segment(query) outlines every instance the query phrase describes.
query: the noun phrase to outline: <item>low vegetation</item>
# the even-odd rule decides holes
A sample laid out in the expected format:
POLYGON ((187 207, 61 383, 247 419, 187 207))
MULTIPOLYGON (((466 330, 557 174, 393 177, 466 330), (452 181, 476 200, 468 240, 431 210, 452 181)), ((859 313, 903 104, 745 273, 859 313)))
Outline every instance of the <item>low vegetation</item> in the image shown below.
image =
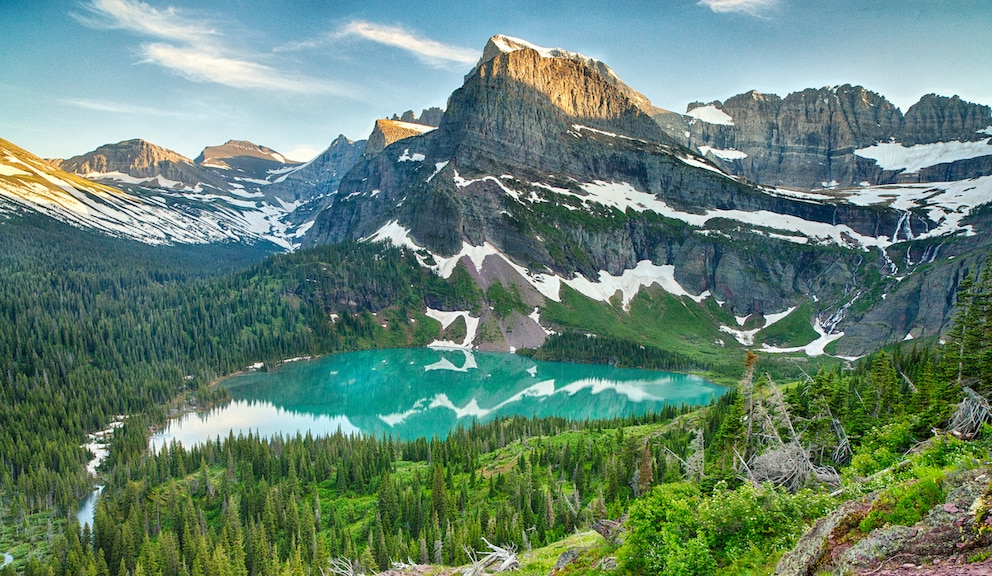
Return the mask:
MULTIPOLYGON (((207 400, 218 395, 210 382, 255 361, 378 346, 421 345, 439 336, 439 326, 422 315, 423 304, 466 311, 491 306, 496 316, 527 312, 516 289, 495 284, 482 294, 462 270, 446 281, 420 268, 409 252, 362 244, 344 244, 275 257, 234 272, 217 273, 223 254, 203 265, 195 253, 185 260, 130 243, 89 237, 55 255, 39 253, 31 235, 3 226, 0 304, 0 548, 16 557, 3 576, 300 576, 320 574, 335 558, 365 573, 387 569, 395 562, 449 567, 468 564, 491 543, 515 552, 524 574, 622 573, 627 574, 767 574, 810 524, 846 499, 874 493, 872 502, 842 536, 852 543, 885 526, 916 524, 947 496, 946 483, 963 469, 988 467, 988 412, 978 399, 992 393, 992 271, 986 270, 962 283, 957 316, 944 346, 907 344, 869 356, 852 366, 807 363, 798 381, 783 378, 785 362, 756 357, 705 326, 732 321, 715 303, 691 308, 659 289, 644 290, 632 301, 630 314, 564 289, 561 303, 548 304, 541 318, 566 329, 532 354, 544 358, 695 370, 744 376, 739 386, 700 410, 671 407, 658 414, 599 422, 512 418, 461 429, 444 438, 405 440, 347 436, 229 437, 194 447, 168 446, 158 453, 147 452, 149 426, 164 419, 164 406, 177 397, 207 400), (119 414, 129 414, 102 472, 106 487, 91 527, 79 529, 73 515, 78 499, 89 491, 83 440, 119 414), (964 406, 973 425, 944 434, 959 406, 964 406), (804 475, 782 474, 782 463, 801 462, 804 475), (128 253, 111 261, 99 255, 108 247, 128 253)), ((769 342, 790 343, 792 315, 765 336, 769 342)))

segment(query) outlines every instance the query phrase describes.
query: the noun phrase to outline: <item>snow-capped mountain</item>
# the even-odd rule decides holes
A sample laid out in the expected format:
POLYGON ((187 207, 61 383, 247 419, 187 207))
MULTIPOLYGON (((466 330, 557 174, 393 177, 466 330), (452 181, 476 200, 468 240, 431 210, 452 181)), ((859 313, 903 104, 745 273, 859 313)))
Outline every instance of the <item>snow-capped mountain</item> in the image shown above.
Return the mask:
POLYGON ((240 189, 212 176, 178 154, 140 141, 131 141, 104 147, 86 156, 63 161, 61 165, 81 171, 86 177, 67 172, 4 140, 0 140, 0 210, 13 214, 22 211, 35 211, 75 226, 99 230, 111 235, 153 244, 198 244, 218 242, 271 243, 284 250, 294 247, 294 227, 284 221, 285 216, 297 208, 299 204, 267 200, 258 192, 240 189))
POLYGON ((784 97, 752 91, 732 97, 725 102, 693 103, 679 121, 669 115, 669 134, 708 157, 727 172, 756 182, 802 190, 814 190, 884 184, 951 181, 992 174, 992 117, 989 106, 965 102, 961 98, 926 95, 904 113, 882 96, 859 86, 845 85, 800 91, 784 97))
MULTIPOLYGON (((750 127, 752 122, 717 105, 695 107, 684 117, 660 110, 625 84, 604 64, 566 50, 541 48, 518 39, 495 35, 486 46, 482 59, 452 96, 437 130, 401 139, 366 157, 343 179, 337 201, 323 211, 305 237, 305 245, 354 239, 381 240, 413 249, 422 264, 447 277, 461 263, 484 290, 495 282, 516 284, 530 305, 563 302, 576 293, 627 310, 637 292, 654 285, 689 306, 716 306, 721 337, 700 346, 755 345, 763 331, 794 312, 818 335, 809 342, 764 343, 768 351, 803 350, 821 354, 832 341, 836 353, 856 356, 885 342, 935 335, 946 325, 958 279, 987 253, 988 217, 975 209, 992 202, 992 170, 972 177, 922 183, 884 180, 882 185, 825 186, 817 190, 787 188, 774 181, 757 185, 727 164, 752 155, 713 140, 689 142, 697 125, 750 127), (671 132, 683 120, 684 133, 671 132)), ((505 340, 474 345, 514 347, 514 334, 549 328, 541 316, 514 320, 513 330, 483 313, 481 322, 496 321, 505 340)), ((837 145, 816 146, 812 137, 805 148, 781 148, 781 156, 831 154, 837 145)), ((849 154, 866 159, 875 151, 859 144, 849 154)), ((794 115, 778 114, 785 134, 794 115)), ((823 112, 815 122, 836 122, 837 115, 823 112)), ((782 160, 772 180, 795 163, 782 160)), ((831 133, 830 125, 801 130, 831 133)))
MULTIPOLYGON (((224 233, 220 238, 198 234, 168 233, 166 243, 192 243, 222 241, 254 242, 267 241, 287 251, 298 246, 302 234, 312 223, 312 215, 337 188, 327 189, 328 182, 338 171, 342 174, 353 165, 361 151, 360 145, 354 153, 355 144, 339 138, 325 152, 306 164, 289 161, 272 149, 244 141, 231 140, 222 145, 208 147, 194 160, 142 140, 132 140, 102 146, 91 152, 58 162, 60 169, 118 189, 136 198, 150 199, 178 212, 180 220, 204 219, 206 231, 218 225, 224 233)), ((135 223, 136 231, 128 236, 138 239, 146 238, 140 223, 135 223)))
POLYGON ((733 346, 851 356, 903 339, 938 336, 947 326, 960 279, 986 257, 992 244, 992 143, 990 108, 932 94, 903 114, 882 97, 860 87, 844 86, 804 91, 783 98, 751 92, 720 102, 694 104, 683 115, 663 110, 626 84, 605 64, 568 50, 543 48, 515 38, 495 35, 446 107, 378 121, 367 143, 338 136, 323 154, 304 164, 289 163, 276 151, 241 140, 207 148, 195 161, 135 139, 60 162, 69 175, 7 143, 0 171, 5 210, 35 210, 69 222, 152 243, 270 241, 283 249, 350 240, 384 241, 411 249, 422 265, 447 278, 461 266, 484 291, 496 283, 515 286, 531 314, 434 310, 439 319, 462 318, 471 329, 459 345, 496 348, 539 345, 551 330, 590 328, 564 323, 577 297, 598 302, 621 315, 634 313, 643 294, 675 302, 710 328, 691 335, 697 348, 733 346))

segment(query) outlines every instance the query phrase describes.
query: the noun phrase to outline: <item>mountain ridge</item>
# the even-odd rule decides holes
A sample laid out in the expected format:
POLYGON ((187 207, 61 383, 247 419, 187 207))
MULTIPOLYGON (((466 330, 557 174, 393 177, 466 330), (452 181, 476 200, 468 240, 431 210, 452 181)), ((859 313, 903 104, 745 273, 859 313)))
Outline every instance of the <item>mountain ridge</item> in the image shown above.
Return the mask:
MULTIPOLYGON (((516 283, 525 293, 556 301, 562 299, 566 285, 595 300, 610 301, 613 286, 625 285, 624 300, 640 286, 660 284, 673 294, 715 299, 734 316, 757 314, 768 317, 812 300, 818 313, 809 321, 825 340, 836 340, 844 329, 851 337, 839 343, 842 354, 861 354, 867 349, 870 327, 861 320, 887 324, 889 340, 938 334, 947 321, 915 306, 912 315, 891 309, 886 297, 901 290, 898 279, 924 264, 944 270, 926 281, 946 294, 971 259, 935 265, 935 252, 964 244, 944 240, 973 233, 953 203, 937 209, 914 188, 891 193, 908 199, 893 203, 887 190, 861 187, 852 191, 805 194, 754 186, 707 154, 706 160, 682 145, 597 68, 569 53, 563 57, 524 45, 504 49, 496 37, 462 87, 451 95, 439 128, 428 134, 407 138, 360 162, 342 182, 338 200, 321 212, 304 239, 304 246, 350 239, 384 240, 427 254, 422 262, 446 275, 460 260, 484 290, 497 277, 516 283), (916 241, 896 263, 889 247, 902 241, 916 241), (879 292, 859 279, 867 274, 886 290, 879 292)), ((857 128, 864 132, 893 111, 878 105, 880 96, 851 88, 848 108, 859 113, 874 106, 882 110, 851 124, 850 136, 838 135, 836 141, 796 143, 797 153, 829 153, 842 145, 855 150, 857 128)), ((753 335, 726 323, 720 329, 742 345, 753 342, 753 335)), ((987 201, 990 183, 986 178, 967 209, 987 201)), ((950 198, 957 184, 935 184, 935 197, 950 198)), ((816 90, 790 100, 804 106, 818 97, 816 90)), ((818 117, 829 118, 832 108, 825 106, 818 117)))
MULTIPOLYGON (((988 116, 988 107, 931 94, 904 114, 881 96, 857 85, 810 89, 781 97, 750 91, 722 102, 692 103, 684 116, 657 108, 602 63, 562 49, 547 49, 510 37, 494 36, 462 86, 453 92, 444 111, 423 111, 440 125, 435 129, 408 121, 418 119, 411 111, 398 118, 379 120, 367 143, 339 137, 312 162, 258 173, 208 167, 207 147, 198 168, 221 180, 216 189, 230 206, 252 203, 247 214, 262 213, 267 233, 287 248, 353 240, 385 241, 414 250, 420 263, 446 277, 461 266, 484 291, 497 283, 516 286, 524 303, 538 309, 571 301, 574 294, 627 312, 638 292, 654 286, 688 306, 706 308, 720 335, 706 346, 753 346, 773 320, 794 310, 814 310, 804 321, 819 335, 816 341, 764 347, 769 352, 805 351, 820 354, 834 341, 831 352, 856 356, 884 341, 937 336, 946 328, 956 286, 987 250, 988 220, 978 208, 992 201, 991 133, 973 128, 988 116), (892 141, 895 133, 913 145, 892 141), (757 317, 756 327, 739 319, 757 317), (969 134, 967 141, 945 139, 969 134)), ((494 341, 473 340, 470 345, 511 350, 524 342, 509 333, 536 335, 581 325, 548 325, 539 312, 507 320, 482 313, 481 323, 501 333, 494 341)), ((239 156, 242 149, 272 159, 273 150, 230 140, 226 154, 239 156)), ((133 190, 163 190, 161 181, 127 184, 133 190)), ((194 200, 187 189, 171 197, 181 204, 194 200)), ((185 166, 189 159, 167 159, 185 166)))

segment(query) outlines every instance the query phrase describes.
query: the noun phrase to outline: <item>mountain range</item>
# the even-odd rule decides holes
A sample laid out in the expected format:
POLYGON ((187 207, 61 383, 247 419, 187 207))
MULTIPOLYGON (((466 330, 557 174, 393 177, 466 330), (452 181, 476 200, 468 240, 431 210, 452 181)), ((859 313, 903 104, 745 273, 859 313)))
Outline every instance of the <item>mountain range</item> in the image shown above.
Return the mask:
POLYGON ((486 349, 536 348, 553 332, 603 333, 599 318, 630 327, 649 313, 657 327, 690 313, 698 326, 678 337, 701 353, 737 346, 784 353, 860 355, 889 343, 916 338, 937 338, 948 327, 959 283, 988 254, 992 179, 992 115, 988 106, 930 94, 903 113, 881 96, 857 85, 810 89, 780 97, 751 91, 720 102, 690 104, 685 114, 662 110, 622 81, 606 64, 560 49, 546 49, 507 36, 494 36, 446 107, 377 121, 367 141, 334 140, 325 152, 305 164, 292 163, 270 148, 236 140, 207 148, 194 160, 137 139, 110 145, 67 160, 45 161, 0 140, 0 212, 37 211, 73 224, 148 243, 269 242, 275 251, 352 240, 383 241, 412 250, 421 264, 448 278, 460 266, 486 294, 498 284, 516 294, 520 305, 505 315, 494 310, 440 310, 424 305, 443 326, 462 325, 458 344, 486 349))

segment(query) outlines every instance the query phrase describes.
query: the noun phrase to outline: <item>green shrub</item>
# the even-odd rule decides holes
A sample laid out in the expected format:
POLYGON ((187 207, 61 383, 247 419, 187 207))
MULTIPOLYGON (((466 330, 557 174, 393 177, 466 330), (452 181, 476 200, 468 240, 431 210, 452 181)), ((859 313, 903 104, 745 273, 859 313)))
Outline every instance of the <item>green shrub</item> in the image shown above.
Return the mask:
POLYGON ((696 486, 687 484, 668 484, 655 488, 650 494, 634 503, 631 509, 627 542, 618 552, 624 568, 634 574, 690 575, 746 573, 750 568, 767 565, 770 557, 792 546, 810 521, 824 514, 833 504, 828 496, 808 491, 793 494, 767 486, 757 488, 747 483, 734 490, 728 490, 725 481, 716 485, 713 496, 703 497, 696 486))
POLYGON ((917 470, 918 479, 893 486, 879 495, 868 514, 858 526, 865 535, 875 529, 889 524, 911 526, 919 522, 930 509, 944 500, 945 496, 942 484, 943 474, 930 468, 917 470))

